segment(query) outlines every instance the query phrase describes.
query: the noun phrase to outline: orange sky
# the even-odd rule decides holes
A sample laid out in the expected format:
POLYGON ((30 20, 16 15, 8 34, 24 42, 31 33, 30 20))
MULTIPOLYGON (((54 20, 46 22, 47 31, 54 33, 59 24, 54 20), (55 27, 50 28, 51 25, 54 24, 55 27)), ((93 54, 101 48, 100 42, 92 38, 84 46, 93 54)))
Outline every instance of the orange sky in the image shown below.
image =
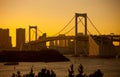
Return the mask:
MULTIPOLYGON (((45 33, 46 31, 47 35, 51 36, 55 34, 63 28, 71 19, 74 15, 75 12, 80 13, 87 13, 89 18, 90 18, 102 34, 109 34, 111 33, 120 34, 120 27, 119 29, 120 23, 120 8, 119 10, 120 4, 120 0, 0 0, 0 28, 9 28, 10 30, 10 34, 12 37, 12 42, 15 47, 15 29, 20 27, 28 29, 29 25, 37 25, 40 30, 44 33, 45 33)), ((98 33, 94 31, 92 26, 88 21, 88 26, 89 30, 92 34, 96 34, 98 33)), ((68 29, 69 30, 73 25, 74 27, 74 20, 70 25, 68 29)), ((79 30, 79 32, 82 32, 82 30, 80 30, 82 27, 81 23, 80 25, 79 30)), ((28 34, 28 31, 26 31, 26 34, 28 34)), ((41 33, 38 34, 41 35, 41 33)))

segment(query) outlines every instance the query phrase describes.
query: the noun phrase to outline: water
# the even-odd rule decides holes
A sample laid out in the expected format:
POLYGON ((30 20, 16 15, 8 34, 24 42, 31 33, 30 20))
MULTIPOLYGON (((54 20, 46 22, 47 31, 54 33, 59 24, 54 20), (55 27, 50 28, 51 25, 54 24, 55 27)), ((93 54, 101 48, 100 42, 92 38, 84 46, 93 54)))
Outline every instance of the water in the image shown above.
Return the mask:
POLYGON ((120 59, 106 59, 92 58, 88 58, 74 57, 66 56, 72 61, 68 62, 52 62, 48 63, 40 62, 20 62, 19 65, 15 66, 4 66, 3 63, 0 63, 0 77, 11 77, 12 73, 16 73, 18 70, 21 71, 21 74, 29 73, 32 66, 34 71, 34 72, 37 76, 37 74, 42 68, 46 67, 46 69, 53 69, 55 72, 57 76, 58 77, 66 77, 68 74, 68 69, 70 65, 70 64, 74 64, 75 74, 79 73, 78 72, 77 70, 78 66, 80 63, 83 64, 84 68, 84 72, 88 75, 98 69, 102 69, 100 70, 104 73, 104 77, 120 77, 120 59))

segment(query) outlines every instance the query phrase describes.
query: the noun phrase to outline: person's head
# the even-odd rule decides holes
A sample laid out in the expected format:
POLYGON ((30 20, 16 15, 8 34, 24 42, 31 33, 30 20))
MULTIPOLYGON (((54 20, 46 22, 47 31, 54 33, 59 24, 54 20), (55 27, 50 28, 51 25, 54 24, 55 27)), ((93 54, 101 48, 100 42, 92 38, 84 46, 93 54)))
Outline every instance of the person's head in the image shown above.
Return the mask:
POLYGON ((20 71, 17 71, 17 74, 20 75, 20 71))

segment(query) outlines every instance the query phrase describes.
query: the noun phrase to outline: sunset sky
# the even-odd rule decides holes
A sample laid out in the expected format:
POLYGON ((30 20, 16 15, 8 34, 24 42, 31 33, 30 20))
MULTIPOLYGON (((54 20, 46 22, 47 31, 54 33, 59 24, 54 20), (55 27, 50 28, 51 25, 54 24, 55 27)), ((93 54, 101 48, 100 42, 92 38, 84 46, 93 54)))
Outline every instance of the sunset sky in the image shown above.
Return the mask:
MULTIPOLYGON (((61 30, 72 18, 76 12, 79 13, 87 13, 88 17, 92 20, 95 25, 102 34, 109 34, 111 33, 120 34, 120 0, 0 0, 0 28, 9 28, 10 30, 10 36, 12 36, 12 43, 14 47, 15 45, 15 34, 16 28, 26 28, 26 34, 28 35, 28 29, 29 25, 37 25, 39 29, 40 30, 44 33, 47 33, 48 36, 52 36, 61 30)), ((93 28, 91 24, 90 24, 88 20, 88 25, 89 31, 93 34, 98 34, 91 28, 93 28)), ((68 30, 75 25, 73 20, 68 29, 68 30)), ((80 24, 79 28, 80 28, 84 27, 80 24)), ((39 33, 37 34, 42 35, 39 31, 38 31, 39 33)), ((26 36, 27 40, 28 38, 28 36, 26 36)), ((79 32, 82 32, 80 29, 79 32)))

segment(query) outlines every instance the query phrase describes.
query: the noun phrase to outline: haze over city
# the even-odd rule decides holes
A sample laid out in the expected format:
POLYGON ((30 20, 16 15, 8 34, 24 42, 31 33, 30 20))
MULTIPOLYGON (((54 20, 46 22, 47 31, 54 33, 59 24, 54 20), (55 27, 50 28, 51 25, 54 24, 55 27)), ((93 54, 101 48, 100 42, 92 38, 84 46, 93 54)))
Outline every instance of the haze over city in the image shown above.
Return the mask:
POLYGON ((119 77, 120 75, 120 18, 120 0, 0 0, 0 77, 57 77, 99 77, 119 77))
MULTIPOLYGON (((30 25, 37 25, 40 30, 44 33, 47 33, 48 36, 52 36, 53 35, 63 28, 70 20, 74 15, 76 12, 79 13, 87 13, 89 18, 93 21, 99 31, 103 34, 109 34, 111 33, 120 34, 119 28, 120 22, 119 23, 120 13, 120 8, 119 10, 120 4, 119 6, 120 2, 119 0, 73 0, 34 0, 0 0, 0 28, 9 28, 10 30, 10 36, 12 36, 12 43, 14 47, 15 45, 15 34, 16 28, 27 28, 25 29, 28 30, 29 24, 30 25)), ((93 27, 89 27, 89 22, 88 25, 89 29, 92 34, 96 34, 91 28, 93 27)), ((73 24, 70 25, 71 27, 74 26, 74 21, 73 24)), ((28 31, 25 33, 28 34, 28 31)), ((43 35, 41 34, 39 33, 39 35, 43 35)), ((26 37, 27 39, 27 36, 26 37)))

